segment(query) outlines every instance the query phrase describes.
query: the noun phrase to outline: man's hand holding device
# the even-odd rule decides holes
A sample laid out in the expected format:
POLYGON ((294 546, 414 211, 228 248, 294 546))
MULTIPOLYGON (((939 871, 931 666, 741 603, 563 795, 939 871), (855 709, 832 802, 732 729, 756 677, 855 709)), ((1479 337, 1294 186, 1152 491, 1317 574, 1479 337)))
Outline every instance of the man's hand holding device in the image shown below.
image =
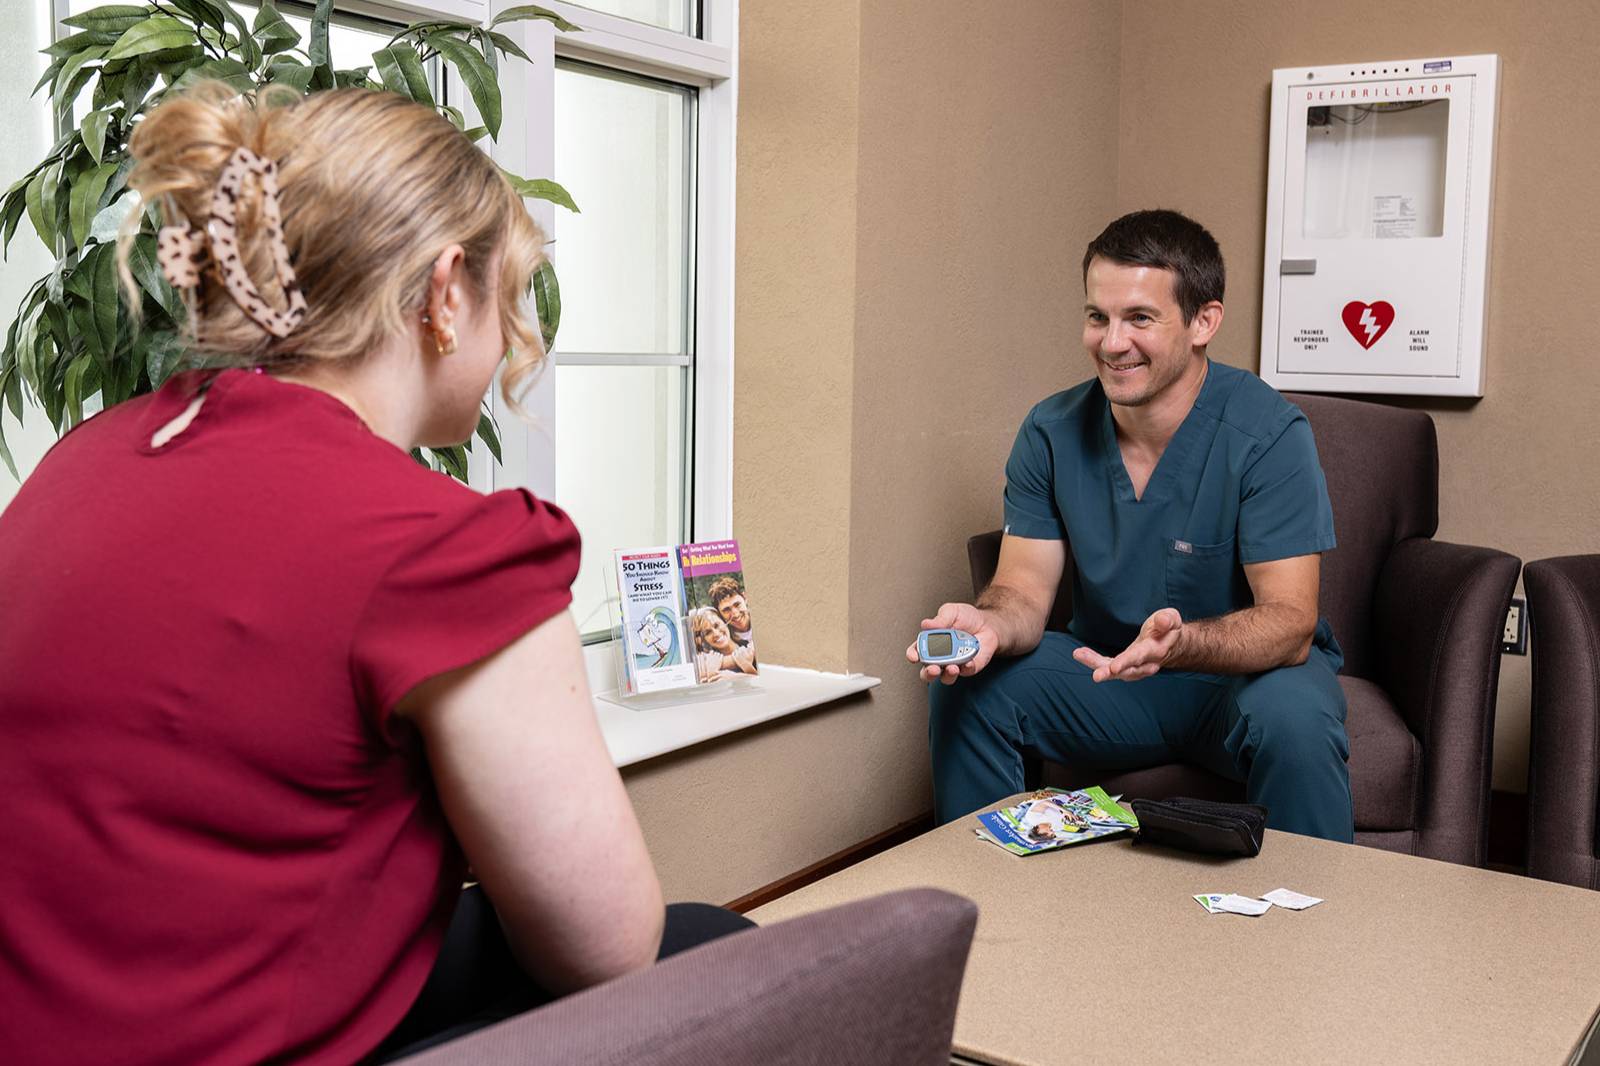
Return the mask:
POLYGON ((923 619, 920 625, 923 634, 907 648, 906 656, 909 662, 924 664, 920 673, 922 680, 951 684, 959 677, 971 676, 982 670, 994 655, 998 645, 998 638, 985 612, 969 604, 945 603, 933 618, 923 619), (976 651, 963 641, 962 637, 969 637, 976 642, 976 651), (947 651, 943 634, 938 631, 951 632, 947 651))
POLYGON ((1087 647, 1077 648, 1073 653, 1074 660, 1093 670, 1093 680, 1098 683, 1110 680, 1135 681, 1158 673, 1177 646, 1184 623, 1180 614, 1175 608, 1167 607, 1154 612, 1142 625, 1138 637, 1122 652, 1113 658, 1101 654, 1087 647))

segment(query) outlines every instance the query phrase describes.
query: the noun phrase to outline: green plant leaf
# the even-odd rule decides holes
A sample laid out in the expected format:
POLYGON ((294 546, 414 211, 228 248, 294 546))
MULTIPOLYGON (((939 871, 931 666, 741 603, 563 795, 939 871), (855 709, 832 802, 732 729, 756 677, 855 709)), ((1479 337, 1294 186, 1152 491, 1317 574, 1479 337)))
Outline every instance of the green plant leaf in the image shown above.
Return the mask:
POLYGON ((438 463, 441 470, 460 481, 465 482, 469 479, 465 456, 465 450, 459 446, 445 448, 433 448, 427 449, 438 463))
POLYGON ((14 418, 20 422, 22 418, 23 407, 22 384, 20 373, 16 371, 15 367, 10 367, 11 374, 8 381, 0 391, 4 393, 5 402, 12 412, 14 418))
POLYGON ((491 414, 486 410, 482 410, 475 436, 484 441, 496 463, 503 463, 501 446, 498 436, 497 429, 491 414))
POLYGON ((143 233, 136 236, 129 249, 128 263, 130 271, 137 283, 162 309, 174 323, 182 323, 185 313, 182 301, 178 293, 167 281, 160 268, 156 253, 156 238, 153 234, 143 233))
POLYGON ((489 28, 508 22, 535 19, 552 22, 556 28, 565 32, 578 32, 582 28, 565 19, 554 11, 535 5, 520 5, 503 10, 488 23, 489 28))
POLYGON ((59 196, 62 184, 63 163, 57 162, 44 168, 30 185, 26 193, 30 217, 41 240, 54 255, 55 246, 61 235, 59 219, 59 196))
POLYGON ((20 372, 14 367, 8 368, 11 372, 9 378, 4 387, 0 389, 4 394, 5 402, 12 412, 14 418, 20 423, 23 416, 23 406, 22 383, 20 372))
POLYGON ((267 66, 266 74, 268 82, 290 86, 303 94, 308 90, 313 74, 313 69, 285 55, 276 55, 267 66))
POLYGON ((67 58, 58 77, 53 94, 57 115, 63 117, 70 114, 74 102, 95 71, 86 65, 101 59, 107 54, 106 46, 99 45, 76 52, 67 58))
POLYGON ((64 383, 64 401, 69 427, 75 426, 83 421, 82 402, 83 398, 82 389, 84 375, 92 364, 89 355, 81 355, 71 362, 67 370, 64 383))
POLYGON ((484 35, 482 31, 478 31, 475 35, 479 42, 479 49, 491 74, 498 84, 499 71, 497 54, 492 42, 484 35))
POLYGON ((127 30, 105 56, 108 61, 112 61, 194 45, 197 39, 196 33, 177 19, 166 15, 155 15, 127 30))
POLYGON ((121 33, 94 31, 90 30, 74 34, 61 38, 42 51, 47 55, 57 58, 68 57, 84 49, 96 46, 109 47, 121 37, 121 33))
POLYGON ((138 208, 139 202, 138 194, 128 193, 113 200, 97 213, 91 225, 89 235, 89 240, 109 244, 115 242, 128 215, 138 208))
POLYGON ((540 326, 541 336, 546 352, 551 350, 558 331, 561 315, 561 302, 559 285, 553 265, 547 259, 535 273, 531 281, 536 313, 540 326))
POLYGON ((273 0, 266 0, 257 11, 252 30, 253 35, 257 39, 264 54, 271 55, 298 47, 300 41, 299 33, 278 11, 273 0))
POLYGON ((21 188, 13 187, 15 191, 7 196, 0 211, 0 256, 6 252, 20 220, 26 212, 27 207, 25 182, 29 179, 23 178, 18 184, 21 188))
POLYGON ((310 22, 310 35, 307 53, 312 68, 327 68, 331 77, 329 34, 329 24, 331 17, 333 0, 317 0, 310 22))
POLYGON ((502 114, 501 94, 496 78, 476 49, 456 38, 442 32, 427 35, 424 40, 456 68, 466 86, 481 117, 492 137, 498 138, 502 114))
MULTIPOLYGON (((4 422, 3 413, 0 413, 0 458, 15 480, 21 481, 14 459, 4 436, 4 422)), ((17 380, 17 374, 14 367, 9 367, 4 371, 0 373, 0 390, 9 398, 11 388, 17 380)))
POLYGON ((121 101, 124 108, 124 125, 143 107, 145 100, 158 77, 158 72, 141 61, 133 61, 126 74, 121 95, 121 101))
POLYGON ((97 164, 102 162, 106 131, 110 118, 109 112, 102 110, 94 110, 85 116, 80 126, 80 134, 84 144, 97 164))
POLYGON ((111 4, 100 6, 88 11, 62 19, 63 24, 79 29, 96 30, 120 34, 150 16, 152 10, 142 5, 111 4))
POLYGON ((107 359, 114 353, 117 341, 120 306, 117 277, 115 248, 109 245, 100 245, 101 253, 94 258, 93 287, 94 301, 92 307, 96 328, 99 332, 107 359))
POLYGON ((248 93, 256 88, 255 80, 247 66, 236 59, 226 58, 222 59, 209 59, 186 70, 171 86, 169 91, 180 91, 202 80, 212 80, 221 81, 241 93, 248 93))
POLYGON ((551 202, 563 207, 575 213, 581 213, 574 200, 560 184, 546 179, 526 179, 502 170, 519 195, 551 202))
POLYGON ((433 108, 435 103, 429 87, 427 73, 416 50, 410 44, 398 43, 372 53, 372 57, 385 84, 390 90, 401 93, 420 103, 433 108))
POLYGON ((108 183, 118 168, 117 163, 102 163, 72 182, 69 203, 69 223, 73 241, 79 248, 86 244, 93 219, 100 206, 100 199, 108 183))
POLYGON ((55 58, 30 92, 30 97, 37 94, 39 90, 48 84, 53 87, 55 81, 59 73, 63 68, 66 62, 66 58, 55 58))
POLYGON ((225 29, 224 15, 219 7, 203 0, 164 0, 170 5, 190 17, 197 27, 208 27, 220 35, 225 29))
POLYGON ((335 82, 338 87, 354 86, 359 87, 367 87, 372 84, 369 77, 372 66, 362 66, 347 70, 340 70, 335 72, 335 82))
POLYGON ((531 58, 513 39, 502 33, 495 31, 485 31, 488 39, 492 41, 496 47, 505 53, 514 55, 529 63, 533 62, 531 58))
POLYGON ((142 334, 148 341, 145 357, 145 370, 152 387, 160 387, 180 363, 186 351, 186 346, 180 334, 169 330, 151 330, 142 334))

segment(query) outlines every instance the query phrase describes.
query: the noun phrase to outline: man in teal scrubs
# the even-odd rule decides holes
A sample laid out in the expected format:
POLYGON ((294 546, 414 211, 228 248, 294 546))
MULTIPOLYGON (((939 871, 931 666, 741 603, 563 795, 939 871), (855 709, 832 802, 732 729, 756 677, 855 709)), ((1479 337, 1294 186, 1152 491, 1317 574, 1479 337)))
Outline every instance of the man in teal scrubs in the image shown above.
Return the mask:
POLYGON ((1209 361, 1206 347, 1223 321, 1224 267, 1217 243, 1203 227, 1175 211, 1139 211, 1112 222, 1086 251, 1084 341, 1096 376, 1034 406, 1021 428, 1006 468, 1005 531, 996 577, 975 604, 947 603, 922 628, 956 627, 976 635, 982 650, 966 666, 922 669, 931 686, 930 738, 937 818, 948 822, 1023 789, 1023 751, 1080 767, 1116 771, 1184 760, 1245 783, 1247 797, 1268 807, 1273 828, 1349 842, 1353 831, 1339 647, 1317 608, 1321 553, 1335 547, 1331 508, 1309 425, 1299 410, 1253 374, 1209 361), (1075 564, 1069 633, 1044 632, 1069 547, 1075 564))

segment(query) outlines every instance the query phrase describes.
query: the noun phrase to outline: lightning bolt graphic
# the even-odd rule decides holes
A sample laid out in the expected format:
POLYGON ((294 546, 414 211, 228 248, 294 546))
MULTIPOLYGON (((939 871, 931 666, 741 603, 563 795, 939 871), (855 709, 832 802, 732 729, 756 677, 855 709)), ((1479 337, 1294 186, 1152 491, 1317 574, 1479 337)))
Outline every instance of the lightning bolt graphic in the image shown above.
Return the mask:
POLYGON ((1357 322, 1363 326, 1370 344, 1372 337, 1378 332, 1379 327, 1370 307, 1365 307, 1357 322))

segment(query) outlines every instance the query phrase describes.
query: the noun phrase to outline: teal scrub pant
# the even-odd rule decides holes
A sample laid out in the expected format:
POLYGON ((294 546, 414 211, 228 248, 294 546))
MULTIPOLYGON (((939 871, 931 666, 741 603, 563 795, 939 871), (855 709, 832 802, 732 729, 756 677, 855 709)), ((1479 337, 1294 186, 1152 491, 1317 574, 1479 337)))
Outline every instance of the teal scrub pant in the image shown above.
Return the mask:
POLYGON ((1354 837, 1344 699, 1336 674, 1343 660, 1337 649, 1312 648, 1307 663, 1244 677, 1166 671, 1142 680, 1093 682, 1091 670, 1071 658, 1080 641, 1051 631, 1029 655, 993 660, 983 672, 948 685, 930 683, 930 742, 937 820, 944 824, 1025 789, 1023 752, 1094 772, 1116 772, 1175 762, 1191 763, 1245 784, 1247 798, 1268 808, 1270 827, 1347 843, 1354 837))

